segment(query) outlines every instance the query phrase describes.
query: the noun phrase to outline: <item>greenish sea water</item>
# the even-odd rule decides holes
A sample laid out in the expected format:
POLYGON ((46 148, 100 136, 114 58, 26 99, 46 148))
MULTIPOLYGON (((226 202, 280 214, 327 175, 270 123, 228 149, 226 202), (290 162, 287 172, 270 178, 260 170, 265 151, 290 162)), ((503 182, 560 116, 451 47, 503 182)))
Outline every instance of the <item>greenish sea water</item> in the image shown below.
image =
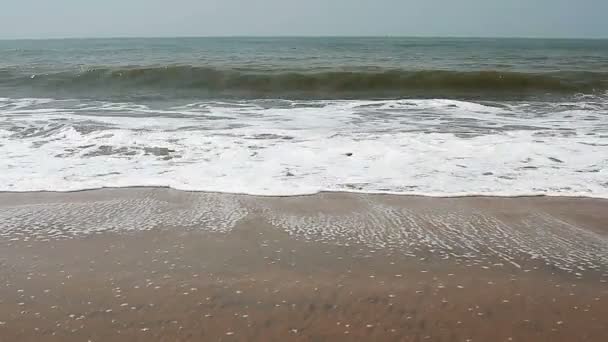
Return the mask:
POLYGON ((302 99, 443 97, 452 98, 513 98, 605 93, 608 89, 608 40, 480 39, 414 38, 163 38, 159 39, 87 39, 0 41, 0 91, 11 96, 41 96, 71 98, 122 99, 131 98, 167 99, 184 98, 295 98, 302 99))

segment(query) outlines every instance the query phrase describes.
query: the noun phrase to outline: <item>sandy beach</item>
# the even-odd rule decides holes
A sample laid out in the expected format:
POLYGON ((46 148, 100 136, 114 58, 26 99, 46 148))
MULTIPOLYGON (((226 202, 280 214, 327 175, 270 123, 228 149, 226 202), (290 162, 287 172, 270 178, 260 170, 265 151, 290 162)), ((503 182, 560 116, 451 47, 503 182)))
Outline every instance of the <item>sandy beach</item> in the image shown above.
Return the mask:
POLYGON ((485 197, 445 198, 337 193, 289 197, 264 197, 179 191, 162 188, 123 188, 61 193, 0 193, 0 341, 455 341, 605 341, 608 331, 608 201, 603 199, 547 197, 497 198, 485 197))

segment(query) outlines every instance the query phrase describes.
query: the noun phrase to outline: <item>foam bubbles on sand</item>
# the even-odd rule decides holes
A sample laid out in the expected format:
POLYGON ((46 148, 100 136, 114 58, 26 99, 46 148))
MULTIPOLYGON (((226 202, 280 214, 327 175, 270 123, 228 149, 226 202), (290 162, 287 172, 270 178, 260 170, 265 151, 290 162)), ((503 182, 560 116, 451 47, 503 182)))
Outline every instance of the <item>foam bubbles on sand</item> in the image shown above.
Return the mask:
POLYGON ((534 194, 608 197, 607 171, 608 167, 608 106, 603 98, 571 103, 477 103, 451 100, 299 101, 271 100, 191 103, 167 108, 153 108, 142 104, 48 99, 4 99, 0 103, 0 190, 6 191, 65 191, 106 187, 145 186, 168 186, 176 189, 268 195, 291 195, 330 191, 370 192, 448 196, 477 194, 494 195, 529 195, 534 194))
POLYGON ((361 244, 380 249, 393 249, 413 256, 429 253, 445 258, 467 259, 477 264, 497 265, 497 259, 503 265, 521 268, 520 260, 538 261, 557 268, 571 272, 590 270, 600 270, 608 264, 608 239, 602 235, 563 220, 541 209, 525 203, 525 199, 509 204, 505 212, 490 207, 484 209, 474 202, 467 204, 467 199, 456 200, 461 202, 451 202, 447 199, 432 202, 428 199, 403 200, 365 195, 354 197, 339 195, 321 194, 314 201, 311 208, 300 210, 302 200, 297 198, 283 200, 279 203, 260 202, 269 221, 293 235, 317 241, 345 244, 361 244))
MULTIPOLYGON (((104 232, 127 233, 151 230, 189 230, 226 233, 238 229, 259 231, 271 228, 298 238, 325 243, 363 246, 373 249, 389 250, 425 260, 428 256, 465 261, 483 268, 496 267, 514 267, 524 269, 530 263, 543 264, 579 275, 589 271, 605 271, 608 266, 608 237, 578 223, 581 217, 575 212, 591 205, 600 207, 604 200, 593 200, 595 204, 581 203, 571 199, 560 199, 555 206, 546 205, 550 199, 521 198, 515 199, 487 198, 437 199, 425 197, 415 197, 336 193, 322 193, 317 195, 281 198, 179 191, 168 189, 109 189, 68 193, 0 194, 0 239, 17 241, 48 240, 82 237, 104 232), (575 214, 570 215, 569 208, 573 208, 575 214)), ((597 213, 599 221, 604 213, 597 213)))
POLYGON ((232 229, 238 221, 246 215, 246 208, 239 205, 233 195, 224 196, 202 193, 182 193, 174 198, 161 192, 144 189, 130 189, 115 196, 111 190, 107 196, 90 198, 84 193, 73 193, 66 197, 56 197, 51 194, 42 194, 39 199, 40 203, 28 203, 13 205, 0 206, 0 234, 5 237, 16 238, 20 240, 69 238, 103 232, 116 232, 123 233, 131 231, 136 232, 159 228, 181 227, 179 228, 203 227, 206 231, 226 232, 232 229))
MULTIPOLYGON (((435 199, 431 198, 338 193, 324 193, 312 196, 279 198, 178 191, 169 189, 128 188, 87 191, 70 193, 0 194, 0 237, 6 241, 43 241, 79 237, 105 232, 120 233, 140 232, 153 229, 190 230, 227 233, 236 229, 257 229, 262 224, 295 237, 325 243, 365 246, 374 249, 390 250, 424 259, 430 255, 445 259, 461 260, 484 268, 495 267, 514 267, 524 269, 529 262, 544 264, 579 275, 589 271, 603 271, 608 265, 608 237, 578 224, 576 217, 542 204, 549 200, 529 198, 508 199, 490 198, 435 199), (254 224, 238 224, 242 222, 257 222, 254 224)), ((563 199, 564 203, 572 200, 572 206, 586 206, 570 199, 563 199)))

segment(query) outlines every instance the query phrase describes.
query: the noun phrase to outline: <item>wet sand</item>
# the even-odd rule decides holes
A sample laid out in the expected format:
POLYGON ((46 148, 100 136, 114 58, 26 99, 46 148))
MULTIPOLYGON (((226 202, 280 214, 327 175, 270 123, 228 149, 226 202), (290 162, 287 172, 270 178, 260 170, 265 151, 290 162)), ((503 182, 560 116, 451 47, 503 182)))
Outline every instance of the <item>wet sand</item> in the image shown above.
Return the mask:
POLYGON ((299 197, 277 198, 183 192, 166 189, 134 188, 62 193, 0 193, 0 341, 497 341, 604 341, 608 333, 608 200, 573 198, 434 198, 330 193, 299 197))

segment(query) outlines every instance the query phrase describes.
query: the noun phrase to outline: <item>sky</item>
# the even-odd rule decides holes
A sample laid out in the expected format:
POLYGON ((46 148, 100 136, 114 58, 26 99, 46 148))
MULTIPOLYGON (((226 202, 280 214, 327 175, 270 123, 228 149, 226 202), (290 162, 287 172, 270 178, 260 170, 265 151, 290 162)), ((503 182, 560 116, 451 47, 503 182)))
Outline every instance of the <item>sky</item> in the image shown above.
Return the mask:
POLYGON ((608 38, 608 0, 87 0, 2 0, 0 15, 0 39, 29 38, 114 37, 232 36, 446 36, 493 37, 608 38))

